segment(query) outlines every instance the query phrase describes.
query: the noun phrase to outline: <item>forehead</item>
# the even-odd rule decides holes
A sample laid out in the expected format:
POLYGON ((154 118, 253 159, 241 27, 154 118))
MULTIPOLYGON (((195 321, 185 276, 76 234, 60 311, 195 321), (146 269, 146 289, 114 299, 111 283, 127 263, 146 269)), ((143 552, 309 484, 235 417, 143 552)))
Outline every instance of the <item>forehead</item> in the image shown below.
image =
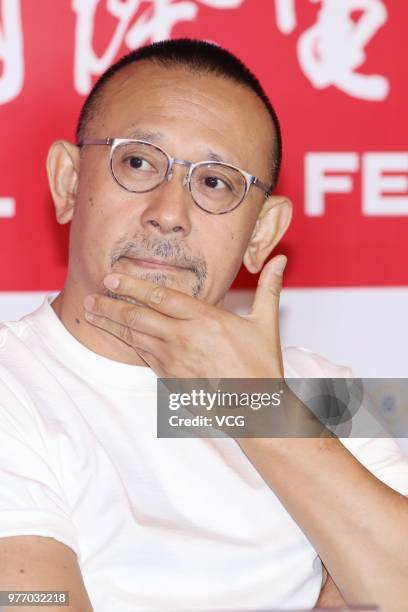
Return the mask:
POLYGON ((94 116, 87 130, 89 135, 95 137, 129 137, 142 131, 155 133, 159 135, 157 140, 164 146, 169 146, 169 154, 200 159, 206 152, 211 151, 228 162, 239 165, 252 172, 259 171, 267 172, 270 166, 270 157, 274 139, 273 125, 268 112, 262 102, 252 90, 228 78, 212 74, 196 72, 184 67, 165 67, 149 62, 140 62, 124 68, 105 85, 94 116))

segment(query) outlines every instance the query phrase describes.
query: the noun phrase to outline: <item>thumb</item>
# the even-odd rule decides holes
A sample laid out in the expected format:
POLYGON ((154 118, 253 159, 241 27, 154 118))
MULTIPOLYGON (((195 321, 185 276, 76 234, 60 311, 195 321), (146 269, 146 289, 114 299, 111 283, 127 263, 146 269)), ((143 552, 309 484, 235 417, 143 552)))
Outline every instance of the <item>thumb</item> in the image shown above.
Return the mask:
POLYGON ((259 278, 254 300, 251 314, 258 318, 270 321, 274 316, 278 318, 279 301, 282 284, 283 273, 287 262, 287 257, 284 255, 278 255, 270 260, 264 267, 259 278))

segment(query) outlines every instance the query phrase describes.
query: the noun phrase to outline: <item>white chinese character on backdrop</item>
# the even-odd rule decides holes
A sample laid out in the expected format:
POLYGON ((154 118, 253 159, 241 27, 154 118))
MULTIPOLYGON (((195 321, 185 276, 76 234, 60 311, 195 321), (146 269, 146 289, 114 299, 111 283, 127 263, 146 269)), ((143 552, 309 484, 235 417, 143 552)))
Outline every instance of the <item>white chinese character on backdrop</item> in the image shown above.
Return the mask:
MULTIPOLYGON (((378 30, 387 20, 387 10, 382 0, 310 0, 321 4, 316 23, 300 35, 297 47, 298 59, 303 72, 318 90, 333 85, 353 97, 369 100, 382 100, 387 97, 389 90, 389 83, 387 78, 381 75, 372 75, 356 72, 366 59, 365 47, 378 30), (357 11, 362 13, 356 21, 352 18, 352 14, 357 11)), ((282 33, 289 34, 295 29, 297 20, 294 0, 276 0, 276 15, 278 27, 282 33)))
POLYGON ((101 0, 73 0, 72 7, 77 16, 75 38, 76 44, 74 64, 74 87, 79 94, 86 95, 92 87, 92 77, 105 71, 115 59, 118 52, 123 43, 130 49, 134 49, 146 43, 162 40, 170 37, 174 25, 182 21, 193 21, 197 16, 200 4, 219 9, 232 9, 240 7, 245 0, 152 0, 141 13, 132 26, 129 25, 142 5, 141 0, 106 0, 106 9, 117 21, 116 28, 110 41, 102 55, 98 56, 93 48, 93 41, 95 26, 95 12, 101 0))
POLYGON ((22 90, 24 79, 24 58, 20 0, 0 0, 0 65, 3 64, 3 69, 0 73, 0 104, 6 104, 18 96, 22 90))
POLYGON ((289 34, 295 29, 296 25, 296 19, 295 0, 275 0, 275 5, 276 19, 278 28, 282 33, 289 34))

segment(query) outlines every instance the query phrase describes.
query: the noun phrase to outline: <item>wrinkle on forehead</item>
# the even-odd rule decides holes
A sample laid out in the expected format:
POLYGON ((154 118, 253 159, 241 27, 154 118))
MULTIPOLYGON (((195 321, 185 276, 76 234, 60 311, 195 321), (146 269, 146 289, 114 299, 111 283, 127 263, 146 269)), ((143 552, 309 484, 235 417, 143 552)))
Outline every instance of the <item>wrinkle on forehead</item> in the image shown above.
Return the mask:
POLYGON ((102 135, 126 137, 134 129, 140 126, 158 132, 162 131, 159 124, 167 121, 169 125, 185 126, 187 133, 197 133, 197 141, 202 140, 203 148, 212 150, 226 161, 255 173, 253 165, 261 153, 264 180, 268 181, 270 177, 271 157, 274 139, 274 130, 270 116, 263 103, 252 90, 228 78, 212 74, 194 72, 188 67, 164 67, 148 61, 126 67, 106 84, 94 123, 101 123, 120 133, 102 135))

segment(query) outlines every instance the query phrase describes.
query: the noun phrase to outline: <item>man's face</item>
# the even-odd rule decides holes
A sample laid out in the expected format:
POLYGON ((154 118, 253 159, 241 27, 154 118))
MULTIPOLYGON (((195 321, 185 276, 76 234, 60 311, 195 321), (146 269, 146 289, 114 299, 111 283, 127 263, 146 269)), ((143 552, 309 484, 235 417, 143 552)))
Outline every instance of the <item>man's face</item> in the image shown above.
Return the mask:
MULTIPOLYGON (((81 154, 75 208, 71 227, 69 269, 71 279, 92 291, 103 291, 102 279, 107 273, 117 271, 165 285, 213 304, 220 303, 236 275, 265 197, 261 190, 252 187, 246 199, 238 208, 226 214, 216 215, 207 213, 194 204, 188 189, 182 182, 188 169, 179 165, 174 166, 172 179, 150 192, 140 194, 128 192, 115 182, 109 170, 109 146, 85 146, 81 154), (167 261, 169 266, 147 264, 145 259, 167 261)), ((88 125, 86 138, 118 137, 150 140, 175 157, 195 162, 211 159, 212 154, 255 175, 266 183, 270 182, 270 153, 274 138, 272 124, 264 106, 253 92, 229 80, 213 75, 198 75, 184 68, 163 68, 147 61, 124 69, 108 83, 96 115, 88 125)))

